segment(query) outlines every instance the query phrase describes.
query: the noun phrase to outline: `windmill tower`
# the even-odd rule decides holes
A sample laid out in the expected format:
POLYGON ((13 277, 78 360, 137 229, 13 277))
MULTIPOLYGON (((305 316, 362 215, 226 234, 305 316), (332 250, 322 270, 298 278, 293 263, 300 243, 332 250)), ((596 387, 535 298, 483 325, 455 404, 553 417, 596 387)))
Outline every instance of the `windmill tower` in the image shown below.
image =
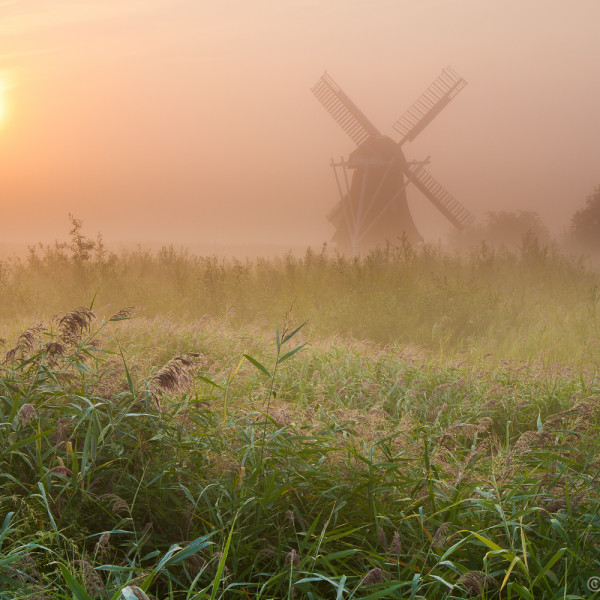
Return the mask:
POLYGON ((333 239, 340 250, 353 253, 367 250, 404 236, 411 242, 421 242, 422 238, 415 225, 407 204, 406 189, 409 183, 413 183, 456 228, 463 229, 473 221, 473 215, 464 207, 423 168, 430 161, 406 161, 402 146, 413 139, 434 119, 467 82, 448 66, 420 97, 392 127, 401 136, 397 142, 381 133, 326 72, 311 90, 327 111, 358 146, 346 159, 339 162, 331 161, 341 199, 327 217, 336 229, 333 239))

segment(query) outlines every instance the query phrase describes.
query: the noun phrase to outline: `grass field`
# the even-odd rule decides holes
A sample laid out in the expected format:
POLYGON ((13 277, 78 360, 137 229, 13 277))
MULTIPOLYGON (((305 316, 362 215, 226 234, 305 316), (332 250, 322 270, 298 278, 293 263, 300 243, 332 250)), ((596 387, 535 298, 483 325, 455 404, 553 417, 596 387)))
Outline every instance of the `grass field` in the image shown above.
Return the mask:
POLYGON ((155 256, 140 250, 113 256, 75 227, 69 241, 0 265, 0 331, 6 355, 0 369, 0 598, 212 599, 217 598, 592 598, 600 581, 600 323, 600 277, 581 260, 569 258, 529 237, 516 252, 493 252, 484 246, 463 257, 432 248, 414 249, 405 244, 353 261, 323 250, 303 257, 240 262, 194 256, 167 248, 155 256))

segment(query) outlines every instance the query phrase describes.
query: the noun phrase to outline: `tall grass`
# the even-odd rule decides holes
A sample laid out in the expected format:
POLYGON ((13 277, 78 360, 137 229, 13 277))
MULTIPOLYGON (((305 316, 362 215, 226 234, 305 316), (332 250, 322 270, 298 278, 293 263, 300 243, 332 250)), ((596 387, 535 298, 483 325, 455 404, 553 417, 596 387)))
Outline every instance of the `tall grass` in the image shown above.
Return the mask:
POLYGON ((557 360, 582 364, 596 363, 600 355, 600 276, 580 259, 562 256, 553 245, 545 245, 529 235, 515 252, 489 250, 484 244, 467 255, 450 254, 439 248, 427 246, 416 248, 404 243, 354 260, 323 249, 319 252, 308 250, 303 258, 285 257, 242 261, 196 256, 169 246, 154 254, 141 249, 117 254, 107 252, 101 242, 84 237, 80 222, 75 219, 69 240, 50 246, 33 248, 26 259, 0 262, 0 315, 6 320, 45 318, 66 307, 87 304, 93 296, 97 305, 109 313, 123 305, 141 306, 143 315, 150 318, 165 315, 187 321, 224 317, 235 327, 254 323, 274 331, 279 317, 295 299, 296 313, 309 320, 315 337, 339 335, 347 339, 369 339, 379 343, 412 344, 445 355, 467 354, 477 356, 493 353, 501 358, 530 359, 542 356, 548 363, 557 360))
MULTIPOLYGON (((595 370, 489 357, 464 361, 406 345, 324 339, 299 348, 315 334, 311 328, 298 330, 289 319, 283 332, 272 336, 254 325, 240 326, 231 316, 181 324, 167 319, 132 318, 130 308, 98 316, 102 309, 81 307, 22 332, 7 332, 6 355, 0 370, 0 500, 3 512, 0 534, 0 598, 212 599, 217 598, 592 598, 588 582, 600 573, 599 446, 600 389, 595 370)), ((369 263, 356 262, 348 268, 365 269, 369 263)))
POLYGON ((589 598, 600 575, 600 384, 598 379, 600 286, 598 273, 529 236, 515 253, 492 251, 483 245, 468 255, 453 255, 436 248, 402 244, 355 259, 308 250, 305 256, 241 262, 194 256, 168 247, 155 255, 141 250, 111 255, 99 240, 88 239, 75 218, 67 241, 32 249, 28 258, 0 263, 0 599, 191 599, 516 598, 589 598))

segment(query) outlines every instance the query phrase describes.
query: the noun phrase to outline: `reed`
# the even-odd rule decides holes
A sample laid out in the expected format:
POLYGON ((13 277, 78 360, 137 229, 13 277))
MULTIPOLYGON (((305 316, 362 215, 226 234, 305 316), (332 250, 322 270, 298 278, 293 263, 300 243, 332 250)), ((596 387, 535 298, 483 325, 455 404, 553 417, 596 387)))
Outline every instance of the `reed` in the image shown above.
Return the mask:
MULTIPOLYGON (((389 247, 354 260, 337 254, 324 247, 318 252, 309 249, 303 258, 289 256, 242 261, 195 255, 168 246, 155 254, 141 249, 118 253, 96 252, 93 239, 82 241, 80 229, 75 240, 34 248, 26 259, 2 261, 0 287, 0 314, 4 320, 3 337, 16 334, 16 327, 44 319, 68 306, 87 306, 94 297, 94 310, 120 318, 116 312, 122 305, 141 307, 136 313, 150 319, 164 316, 187 322, 221 318, 238 328, 259 324, 262 330, 276 330, 280 318, 294 299, 296 312, 310 321, 314 338, 331 336, 416 347, 453 357, 493 354, 500 360, 529 360, 541 358, 548 364, 557 361, 582 366, 596 363, 600 354, 600 277, 584 258, 565 255, 554 245, 527 236, 513 251, 488 249, 484 244, 465 254, 452 253, 439 247, 389 247)), ((72 322, 74 333, 85 324, 72 322)))
POLYGON ((599 489, 600 389, 594 367, 511 360, 476 354, 449 356, 396 343, 387 345, 316 336, 311 323, 299 328, 290 315, 276 336, 254 325, 239 325, 229 316, 192 321, 132 316, 132 312, 80 309, 22 331, 0 331, 18 350, 0 366, 0 501, 5 510, 0 532, 0 598, 159 598, 163 599, 256 598, 589 598, 588 581, 600 571, 600 494, 599 489), (63 344, 61 353, 48 350, 55 343, 63 344))

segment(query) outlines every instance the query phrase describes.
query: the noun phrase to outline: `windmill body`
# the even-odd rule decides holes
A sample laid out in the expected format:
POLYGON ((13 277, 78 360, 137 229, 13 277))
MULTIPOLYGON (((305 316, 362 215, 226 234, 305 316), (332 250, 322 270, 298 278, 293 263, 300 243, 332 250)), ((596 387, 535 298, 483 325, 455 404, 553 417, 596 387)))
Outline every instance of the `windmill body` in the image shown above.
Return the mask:
MULTIPOLYGON (((340 201, 329 215, 329 219, 336 229, 333 240, 341 251, 364 250, 375 247, 388 240, 394 240, 403 234, 412 243, 423 241, 414 223, 408 207, 405 187, 405 173, 408 167, 407 162, 401 149, 391 138, 382 136, 368 138, 355 150, 351 153, 346 163, 335 164, 333 168, 351 171, 351 181, 349 189, 342 193, 340 201)), ((337 176, 345 183, 348 176, 345 172, 337 176)))
POLYGON ((368 250, 403 237, 413 243, 422 241, 408 208, 406 190, 408 184, 412 183, 458 228, 466 227, 473 219, 471 213, 456 201, 423 167, 429 161, 411 162, 406 160, 402 147, 406 141, 413 139, 467 83, 448 67, 433 83, 419 99, 395 124, 394 129, 402 136, 398 142, 380 133, 328 74, 323 75, 311 90, 331 115, 358 146, 345 161, 331 162, 341 199, 327 217, 336 229, 333 239, 341 251, 354 253, 368 250))

